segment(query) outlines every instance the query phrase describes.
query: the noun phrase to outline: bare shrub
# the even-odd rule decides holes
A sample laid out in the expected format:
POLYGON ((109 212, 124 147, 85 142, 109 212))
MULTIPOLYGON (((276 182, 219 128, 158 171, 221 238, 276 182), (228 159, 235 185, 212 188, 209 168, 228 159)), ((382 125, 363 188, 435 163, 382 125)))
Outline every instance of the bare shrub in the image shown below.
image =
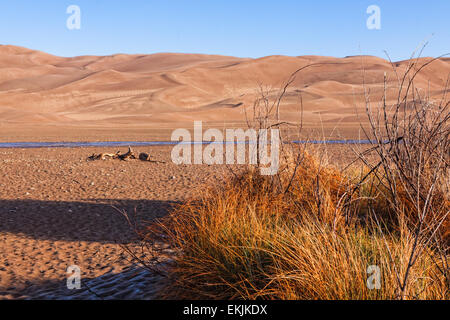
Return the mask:
MULTIPOLYGON (((384 85, 384 92, 381 102, 374 108, 370 98, 370 93, 366 90, 365 99, 366 111, 370 126, 365 132, 367 139, 372 141, 373 146, 370 150, 376 153, 380 160, 375 166, 369 166, 370 171, 363 179, 373 176, 377 181, 376 187, 386 205, 385 210, 372 206, 371 210, 381 230, 380 219, 390 219, 391 223, 386 224, 399 228, 401 220, 405 222, 413 237, 413 244, 408 254, 408 266, 403 270, 396 270, 397 276, 398 297, 402 299, 406 298, 406 292, 411 282, 410 275, 411 270, 421 255, 425 254, 426 249, 430 244, 439 252, 443 262, 442 271, 448 282, 447 260, 449 237, 449 212, 450 208, 449 195, 450 129, 449 125, 450 115, 450 102, 447 96, 448 79, 440 101, 431 100, 429 92, 423 93, 415 86, 415 80, 422 70, 437 59, 420 64, 420 59, 412 59, 403 75, 399 76, 396 67, 392 64, 393 71, 397 76, 396 88, 399 95, 394 103, 388 105, 387 96, 388 82, 385 74, 384 85), (388 217, 381 215, 384 212, 388 217)), ((361 153, 360 157, 367 165, 366 154, 361 153)))

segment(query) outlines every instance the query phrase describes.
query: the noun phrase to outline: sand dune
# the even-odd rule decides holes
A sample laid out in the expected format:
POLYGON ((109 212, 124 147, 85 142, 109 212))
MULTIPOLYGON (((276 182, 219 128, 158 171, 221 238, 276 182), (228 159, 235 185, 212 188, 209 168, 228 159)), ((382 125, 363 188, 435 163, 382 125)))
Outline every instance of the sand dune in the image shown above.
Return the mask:
MULTIPOLYGON (((316 64, 300 73, 288 91, 282 107, 282 117, 287 119, 298 118, 298 95, 302 94, 304 106, 304 122, 307 127, 318 127, 319 123, 340 122, 350 135, 354 135, 359 125, 354 108, 362 110, 363 82, 368 86, 375 100, 383 93, 383 81, 385 72, 389 83, 388 100, 394 100, 397 80, 390 61, 370 56, 355 56, 343 58, 312 56, 289 57, 285 56, 272 56, 256 59, 239 58, 213 55, 164 53, 145 55, 84 56, 69 58, 57 57, 41 52, 14 46, 0 46, 0 128, 1 140, 17 138, 17 128, 28 128, 30 133, 29 139, 45 139, 41 133, 52 128, 64 135, 62 128, 69 126, 74 129, 94 128, 110 130, 113 137, 118 124, 123 128, 173 128, 189 124, 196 119, 214 123, 238 123, 244 120, 244 109, 250 110, 260 85, 274 95, 293 71, 309 64, 316 64)), ((440 97, 450 72, 450 59, 443 58, 426 67, 418 77, 416 85, 423 90, 429 90, 432 97, 440 97)), ((400 74, 406 70, 409 61, 392 62, 400 74)), ((420 58, 419 65, 426 63, 431 58, 420 58)), ((153 134, 142 138, 153 139, 153 134)))

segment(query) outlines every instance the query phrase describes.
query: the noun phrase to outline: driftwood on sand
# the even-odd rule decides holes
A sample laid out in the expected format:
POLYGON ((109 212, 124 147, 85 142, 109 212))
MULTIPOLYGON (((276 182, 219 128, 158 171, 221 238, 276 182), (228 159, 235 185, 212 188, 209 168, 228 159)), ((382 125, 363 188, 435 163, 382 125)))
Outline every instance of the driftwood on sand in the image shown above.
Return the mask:
POLYGON ((150 156, 149 154, 145 153, 140 153, 139 155, 139 159, 143 161, 151 161, 150 156))
POLYGON ((133 148, 129 147, 128 152, 121 154, 119 150, 116 154, 108 153, 93 154, 86 159, 88 161, 101 160, 114 159, 118 159, 123 161, 127 161, 133 159, 138 159, 142 161, 145 161, 159 163, 165 163, 164 161, 160 161, 152 160, 151 159, 150 155, 146 153, 140 153, 138 157, 136 154, 132 149, 133 148))
POLYGON ((117 153, 117 157, 121 160, 125 161, 131 159, 136 159, 135 153, 132 151, 131 147, 129 147, 128 152, 124 154, 117 153))
POLYGON ((112 159, 118 159, 126 161, 126 160, 131 159, 136 159, 136 157, 134 153, 131 148, 130 146, 127 153, 121 154, 119 150, 116 154, 108 153, 93 154, 87 158, 87 161, 100 160, 105 160, 109 158, 112 159))

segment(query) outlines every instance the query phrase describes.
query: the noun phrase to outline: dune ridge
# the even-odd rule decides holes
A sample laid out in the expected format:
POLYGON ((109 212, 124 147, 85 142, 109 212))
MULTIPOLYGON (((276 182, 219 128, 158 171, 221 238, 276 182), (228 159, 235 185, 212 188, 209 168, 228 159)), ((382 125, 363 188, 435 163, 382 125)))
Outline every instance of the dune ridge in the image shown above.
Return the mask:
MULTIPOLYGON (((196 120, 215 123, 244 121, 244 108, 250 109, 261 85, 273 95, 294 70, 309 64, 318 64, 303 71, 297 78, 288 91, 282 107, 282 118, 295 119, 299 118, 298 95, 302 95, 304 107, 304 121, 307 126, 317 126, 319 121, 323 123, 341 123, 343 127, 357 128, 359 124, 354 112, 363 108, 363 83, 365 82, 374 98, 381 96, 385 73, 390 86, 395 87, 397 79, 390 62, 382 58, 370 56, 353 56, 342 58, 311 56, 272 56, 256 59, 197 54, 161 53, 146 55, 135 55, 119 54, 108 56, 84 56, 68 58, 54 56, 46 53, 16 46, 2 45, 0 49, 0 131, 3 140, 17 126, 32 128, 67 126, 75 128, 89 128, 106 129, 120 126, 145 128, 174 127, 196 120)), ((441 96, 450 72, 450 59, 442 58, 425 68, 418 77, 416 84, 436 99, 441 96)), ((405 70, 409 61, 392 62, 400 73, 405 70)), ((394 90, 388 90, 388 99, 395 99, 394 90)), ((39 136, 39 129, 30 129, 30 135, 39 136)), ((419 66, 431 59, 425 57, 419 59, 419 66)))

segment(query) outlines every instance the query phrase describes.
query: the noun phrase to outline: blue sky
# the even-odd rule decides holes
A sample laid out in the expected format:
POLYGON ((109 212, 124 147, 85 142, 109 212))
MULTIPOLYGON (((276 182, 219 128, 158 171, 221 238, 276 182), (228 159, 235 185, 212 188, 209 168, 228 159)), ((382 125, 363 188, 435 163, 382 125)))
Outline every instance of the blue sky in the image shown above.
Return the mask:
POLYGON ((105 55, 117 53, 141 53, 174 52, 218 54, 246 57, 259 57, 278 54, 295 56, 313 54, 339 57, 362 54, 384 56, 383 50, 387 50, 394 60, 406 59, 423 40, 429 39, 430 43, 424 52, 425 56, 435 56, 450 52, 450 0, 368 0, 280 0, 276 1, 254 0, 81 0, 0 0, 0 44, 18 45, 62 56, 91 55, 105 55), (69 5, 78 5, 81 10, 81 30, 70 30, 65 26, 69 15, 65 12, 69 5), (378 5, 381 10, 381 30, 370 30, 365 26, 369 15, 365 12, 369 5, 378 5))

